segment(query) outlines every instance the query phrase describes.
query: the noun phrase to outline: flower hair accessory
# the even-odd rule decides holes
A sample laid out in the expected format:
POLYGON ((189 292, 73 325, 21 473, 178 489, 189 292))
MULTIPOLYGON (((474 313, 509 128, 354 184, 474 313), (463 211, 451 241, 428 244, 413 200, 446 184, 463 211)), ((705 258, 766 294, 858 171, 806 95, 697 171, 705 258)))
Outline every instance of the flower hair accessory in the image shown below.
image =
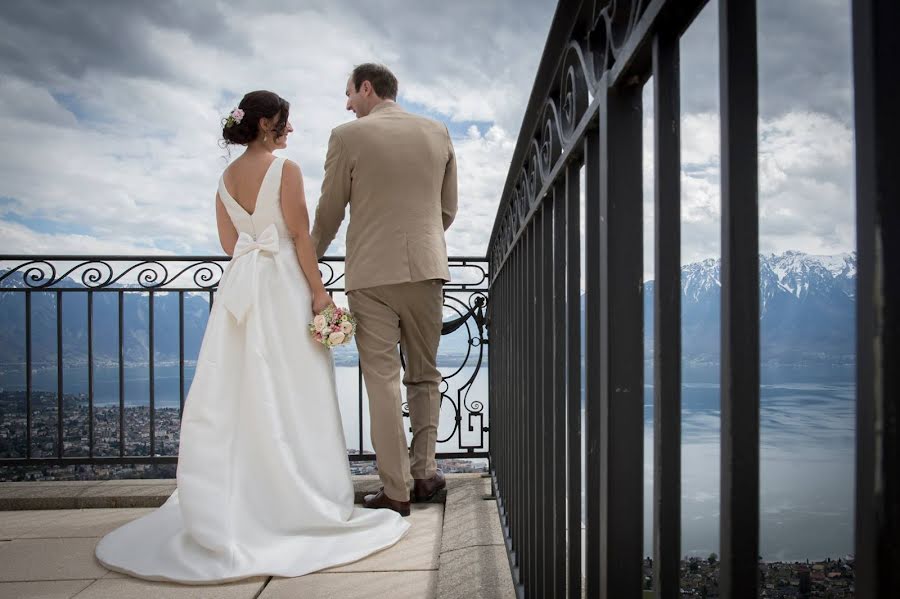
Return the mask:
POLYGON ((240 124, 245 114, 243 110, 239 108, 235 108, 223 121, 223 127, 228 128, 236 124, 240 124))

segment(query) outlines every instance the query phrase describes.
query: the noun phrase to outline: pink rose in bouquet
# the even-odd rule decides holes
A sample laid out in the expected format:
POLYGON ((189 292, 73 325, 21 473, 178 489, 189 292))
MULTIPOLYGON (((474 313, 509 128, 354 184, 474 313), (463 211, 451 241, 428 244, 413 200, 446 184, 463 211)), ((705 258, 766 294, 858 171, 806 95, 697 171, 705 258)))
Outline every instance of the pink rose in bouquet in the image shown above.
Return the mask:
POLYGON ((356 320, 349 310, 334 305, 330 305, 314 317, 313 321, 309 325, 309 330, 314 340, 329 348, 348 344, 356 332, 356 320))

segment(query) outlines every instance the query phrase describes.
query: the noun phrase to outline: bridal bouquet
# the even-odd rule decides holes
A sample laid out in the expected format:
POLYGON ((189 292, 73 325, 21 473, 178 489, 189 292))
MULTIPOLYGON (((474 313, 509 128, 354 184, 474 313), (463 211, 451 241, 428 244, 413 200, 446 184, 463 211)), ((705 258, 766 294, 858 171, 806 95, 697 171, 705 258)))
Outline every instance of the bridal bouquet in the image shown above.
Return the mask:
POLYGON ((319 342, 329 348, 349 343, 356 331, 356 320, 350 311, 332 304, 323 310, 320 314, 316 315, 309 325, 309 330, 315 341, 319 342))

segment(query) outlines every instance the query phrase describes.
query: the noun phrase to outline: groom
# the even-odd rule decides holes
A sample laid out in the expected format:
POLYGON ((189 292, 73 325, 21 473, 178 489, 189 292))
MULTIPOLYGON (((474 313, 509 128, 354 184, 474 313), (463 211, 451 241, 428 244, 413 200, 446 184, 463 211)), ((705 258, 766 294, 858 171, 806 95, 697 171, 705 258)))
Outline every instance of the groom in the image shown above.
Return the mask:
POLYGON ((385 66, 369 63, 355 67, 346 85, 347 109, 354 112, 358 120, 336 127, 330 136, 321 195, 311 236, 319 257, 323 256, 341 224, 348 204, 351 213, 346 242, 345 289, 358 322, 356 341, 370 406, 371 432, 382 489, 364 500, 365 507, 392 509, 405 516, 410 512, 409 474, 414 479, 413 494, 416 500, 427 500, 445 486, 444 474, 436 468, 435 451, 440 405, 441 374, 435 366, 442 325, 443 283, 450 280, 444 232, 454 220, 457 208, 457 176, 454 149, 445 124, 406 112, 396 102, 398 81, 385 66), (401 361, 398 344, 405 364, 404 383, 413 433, 411 447, 407 446, 401 411, 400 375, 401 361))

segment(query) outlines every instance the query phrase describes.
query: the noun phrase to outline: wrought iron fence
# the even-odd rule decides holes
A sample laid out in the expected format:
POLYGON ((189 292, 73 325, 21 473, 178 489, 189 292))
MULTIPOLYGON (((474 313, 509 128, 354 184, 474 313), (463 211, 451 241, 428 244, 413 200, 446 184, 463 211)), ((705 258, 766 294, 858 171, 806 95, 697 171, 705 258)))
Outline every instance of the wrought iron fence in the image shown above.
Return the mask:
MULTIPOLYGON (((219 279, 229 258, 216 256, 30 256, 0 255, 0 316, 4 329, 0 376, 0 466, 96 464, 163 464, 176 462, 180 420, 207 314, 214 302, 219 279), (81 389, 67 392, 70 363, 85 375, 81 389), (160 401, 160 380, 174 380, 176 389, 166 388, 168 402, 160 401), (105 389, 106 402, 95 402, 101 383, 105 389), (53 385, 35 383, 45 373, 53 385), (106 377, 96 376, 102 368, 106 377)), ((486 332, 484 312, 488 301, 486 264, 484 258, 450 258, 451 282, 444 287, 444 320, 439 366, 444 374, 441 385, 442 415, 438 441, 438 458, 487 458, 489 429, 484 378, 486 332)), ((374 459, 364 436, 364 386, 354 351, 340 347, 335 354, 337 364, 356 368, 356 429, 349 442, 351 462, 374 459)), ((328 290, 333 294, 343 294, 343 258, 329 256, 319 263, 328 290)))
MULTIPOLYGON (((680 597, 681 513, 680 165, 679 40, 707 0, 560 1, 555 13, 508 174, 488 250, 491 301, 490 390, 492 417, 491 465, 511 568, 519 597, 640 597, 642 588, 643 492, 642 87, 654 77, 655 204, 653 568, 656 597, 680 597), (585 177, 585 353, 580 340, 580 170, 585 177), (585 369, 584 427, 581 431, 581 360, 585 369), (582 497, 584 493, 585 566, 582 570, 582 497), (582 459, 585 463, 586 489, 581 486, 582 459)), ((900 24, 900 4, 875 0, 852 0, 857 128, 857 235, 859 248, 856 539, 856 597, 888 597, 898 586, 900 503, 898 496, 898 371, 896 367, 900 296, 898 148, 900 91, 892 62, 900 49, 890 27, 900 24)), ((724 598, 756 597, 759 589, 759 357, 757 125, 758 113, 756 1, 719 0, 722 219, 720 593, 724 598)))

